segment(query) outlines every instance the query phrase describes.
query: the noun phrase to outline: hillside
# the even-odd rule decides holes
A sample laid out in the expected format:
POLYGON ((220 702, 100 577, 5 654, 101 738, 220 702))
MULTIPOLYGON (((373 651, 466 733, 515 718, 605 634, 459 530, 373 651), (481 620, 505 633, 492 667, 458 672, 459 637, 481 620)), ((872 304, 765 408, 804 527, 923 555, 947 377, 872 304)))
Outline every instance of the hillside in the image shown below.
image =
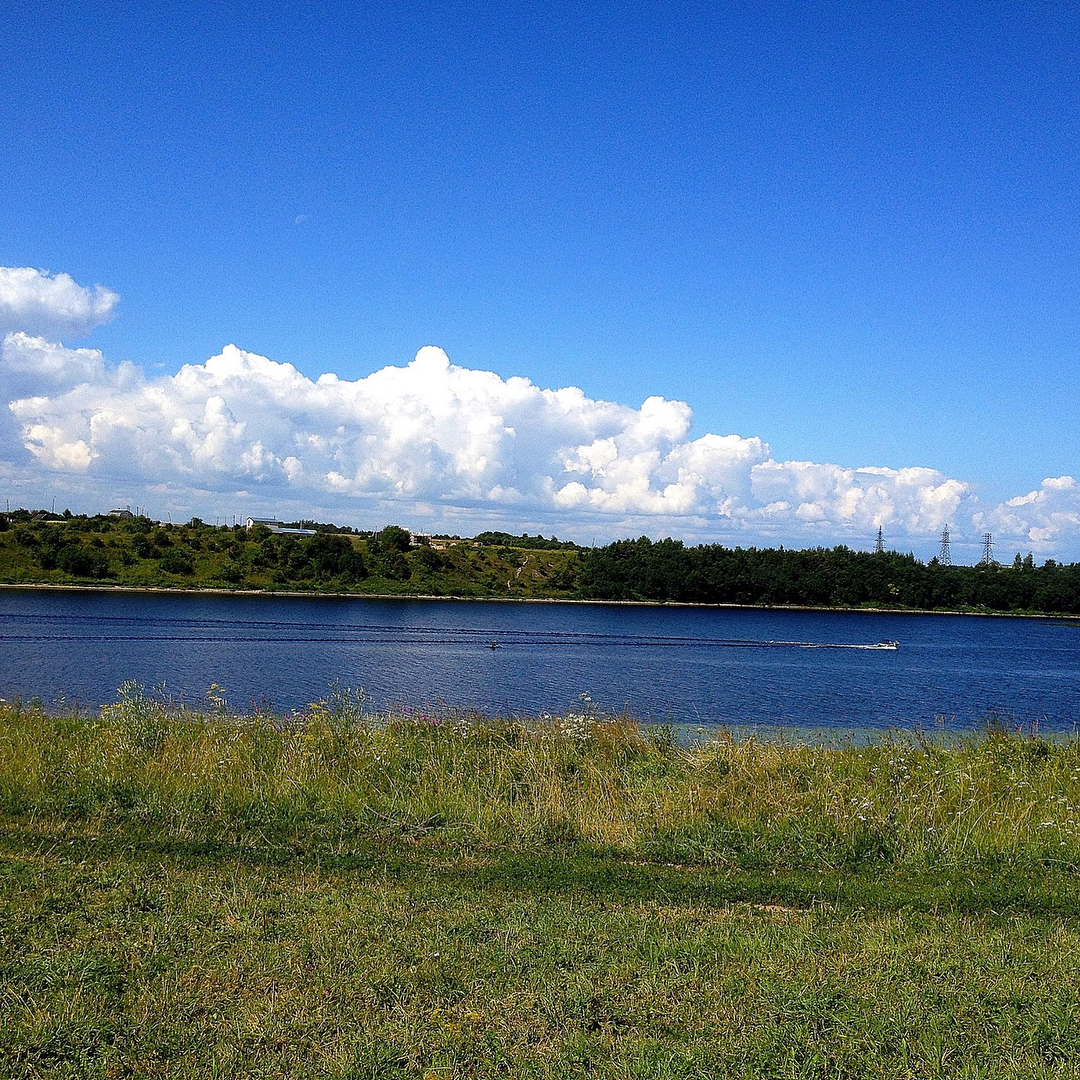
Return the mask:
POLYGON ((477 597, 554 598, 576 595, 580 552, 575 548, 532 549, 462 540, 411 545, 408 531, 395 526, 367 535, 322 531, 313 536, 275 534, 265 527, 217 527, 196 520, 184 525, 161 525, 142 517, 126 521, 103 516, 34 520, 7 521, 0 535, 0 581, 6 583, 93 584, 151 588, 202 588, 477 597))

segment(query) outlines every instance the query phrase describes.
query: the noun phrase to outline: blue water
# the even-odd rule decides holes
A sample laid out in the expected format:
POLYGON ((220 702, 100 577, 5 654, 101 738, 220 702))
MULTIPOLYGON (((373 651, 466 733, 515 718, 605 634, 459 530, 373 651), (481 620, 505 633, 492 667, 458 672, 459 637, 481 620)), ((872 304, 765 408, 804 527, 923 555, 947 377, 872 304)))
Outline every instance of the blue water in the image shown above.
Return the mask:
POLYGON ((218 683, 235 709, 262 702, 289 711, 324 696, 332 686, 362 687, 373 706, 446 704, 505 715, 580 708, 582 694, 602 711, 628 710, 639 719, 697 725, 776 725, 804 730, 943 726, 954 731, 981 725, 990 717, 1048 732, 1072 732, 1080 721, 1080 621, 888 614, 446 601, 75 593, 0 589, 0 697, 92 706, 114 700, 120 684, 130 679, 168 692, 195 706, 205 703, 210 683, 218 683), (797 645, 737 645, 733 642, 873 643, 883 638, 901 642, 898 651, 801 648, 797 645))

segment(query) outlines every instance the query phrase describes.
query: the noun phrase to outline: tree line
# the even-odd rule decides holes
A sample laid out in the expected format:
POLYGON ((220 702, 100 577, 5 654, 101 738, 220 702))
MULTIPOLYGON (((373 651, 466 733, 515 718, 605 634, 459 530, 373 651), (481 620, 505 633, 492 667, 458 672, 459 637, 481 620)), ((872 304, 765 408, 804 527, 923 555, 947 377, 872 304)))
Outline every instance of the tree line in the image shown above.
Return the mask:
POLYGON ((591 599, 836 607, 901 607, 921 609, 1020 611, 1080 613, 1080 564, 1060 564, 1051 559, 1037 568, 1031 556, 1015 559, 1012 565, 943 566, 936 559, 926 564, 909 554, 856 552, 844 546, 798 550, 763 548, 727 548, 718 544, 689 547, 676 540, 653 541, 645 538, 622 540, 584 553, 578 583, 581 597, 591 599))
POLYGON ((921 610, 976 610, 1080 614, 1080 564, 1061 564, 1049 558, 1041 567, 1018 554, 1010 565, 947 566, 894 552, 863 553, 843 547, 791 550, 783 548, 728 548, 718 544, 689 547, 677 540, 626 539, 588 550, 554 539, 489 532, 443 551, 413 542, 409 531, 396 524, 365 534, 324 525, 312 536, 281 535, 261 526, 210 526, 195 517, 185 525, 165 526, 142 517, 126 520, 20 511, 0 515, 0 581, 83 580, 135 584, 183 584, 189 587, 307 588, 347 591, 412 591, 434 595, 526 595, 599 600, 825 607, 882 607, 921 610))

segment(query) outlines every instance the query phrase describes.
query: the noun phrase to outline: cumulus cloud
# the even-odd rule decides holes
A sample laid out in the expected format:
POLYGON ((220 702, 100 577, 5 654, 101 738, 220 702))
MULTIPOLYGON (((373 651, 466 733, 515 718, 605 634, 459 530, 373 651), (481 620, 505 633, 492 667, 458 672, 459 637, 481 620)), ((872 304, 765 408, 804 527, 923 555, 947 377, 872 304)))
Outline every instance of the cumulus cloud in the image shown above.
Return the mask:
POLYGON ((113 317, 119 298, 118 294, 100 285, 89 287, 78 285, 66 272, 52 275, 45 271, 27 267, 0 267, 0 335, 15 330, 56 340, 72 336, 84 336, 113 317))
MULTIPOLYGON (((92 349, 71 349, 21 331, 7 333, 0 343, 0 385, 9 401, 24 395, 52 394, 82 383, 105 384, 106 366, 102 352, 92 349)), ((0 456, 10 459, 27 457, 23 445, 27 436, 18 426, 10 410, 4 409, 0 416, 0 456)))
POLYGON ((803 521, 850 525, 865 530, 869 526, 894 526, 906 533, 918 535, 932 532, 954 516, 970 492, 968 485, 929 468, 843 467, 835 465, 796 461, 781 462, 769 460, 755 465, 751 471, 752 491, 765 516, 792 514, 803 521))
POLYGON ((62 350, 21 338, 11 346, 18 362, 66 374, 68 384, 57 392, 28 395, 10 403, 26 449, 47 469, 114 475, 125 470, 144 483, 159 482, 310 495, 321 500, 381 500, 585 521, 599 518, 647 527, 649 522, 681 522, 690 527, 718 524, 732 531, 782 529, 798 535, 850 534, 860 539, 883 523, 914 533, 937 530, 967 496, 967 486, 930 469, 847 468, 803 462, 776 462, 761 438, 711 434, 690 438, 692 411, 687 404, 651 396, 638 409, 587 397, 580 388, 544 389, 529 381, 453 365, 442 350, 427 346, 405 367, 390 366, 352 382, 327 373, 312 381, 292 366, 230 346, 204 363, 187 365, 174 375, 151 378, 130 365, 108 372, 90 350, 62 350))
POLYGON ((205 362, 186 365, 173 375, 152 375, 134 364, 109 365, 99 350, 65 347, 52 339, 62 333, 85 332, 111 315, 118 297, 108 289, 79 287, 69 276, 0 267, 0 391, 0 475, 17 488, 48 476, 50 490, 91 492, 113 501, 124 487, 140 502, 149 494, 202 514, 243 508, 352 521, 401 520, 452 531, 486 528, 542 527, 585 538, 643 533, 739 543, 849 543, 863 547, 881 526, 896 547, 934 544, 946 520, 956 543, 991 530, 1002 543, 1017 540, 1043 552, 1076 545, 1080 536, 1080 486, 1072 476, 1045 479, 1037 490, 983 509, 967 483, 926 467, 895 468, 777 460, 761 437, 730 434, 692 435, 693 412, 687 403, 649 396, 638 408, 588 397, 579 387, 545 389, 526 379, 454 365, 440 348, 425 347, 405 366, 389 366, 353 381, 328 373, 312 380, 293 366, 230 345, 205 362))
POLYGON ((0 345, 0 370, 6 387, 18 379, 33 385, 48 384, 54 386, 89 381, 101 381, 105 373, 104 355, 98 350, 82 348, 72 349, 20 331, 7 333, 0 345))
POLYGON ((976 514, 975 522, 978 527, 1017 542, 1023 541, 1038 551, 1051 550, 1080 536, 1080 483, 1071 475, 1043 479, 1039 488, 1008 500, 988 512, 976 514))

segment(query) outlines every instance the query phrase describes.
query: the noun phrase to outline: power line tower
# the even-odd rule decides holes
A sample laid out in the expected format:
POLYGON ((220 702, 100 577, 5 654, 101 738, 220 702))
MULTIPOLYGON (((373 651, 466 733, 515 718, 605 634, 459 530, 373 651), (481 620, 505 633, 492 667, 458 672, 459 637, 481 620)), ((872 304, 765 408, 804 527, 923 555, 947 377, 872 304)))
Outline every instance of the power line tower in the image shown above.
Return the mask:
POLYGON ((884 544, 885 542, 883 534, 882 527, 879 525, 875 542, 875 554, 882 554, 884 551, 884 544))
POLYGON ((989 567, 993 565, 993 548, 994 544, 992 534, 988 532, 983 534, 983 552, 982 564, 989 567))
POLYGON ((943 566, 951 566, 950 530, 947 522, 943 528, 941 536, 941 542, 938 563, 943 566))

